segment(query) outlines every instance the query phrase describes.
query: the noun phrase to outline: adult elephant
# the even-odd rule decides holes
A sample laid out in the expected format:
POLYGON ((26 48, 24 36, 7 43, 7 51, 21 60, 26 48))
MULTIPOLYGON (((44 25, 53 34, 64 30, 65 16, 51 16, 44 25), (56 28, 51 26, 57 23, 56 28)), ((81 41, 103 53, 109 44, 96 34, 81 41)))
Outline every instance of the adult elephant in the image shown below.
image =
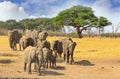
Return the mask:
POLYGON ((32 38, 34 42, 34 46, 38 45, 37 44, 38 35, 41 31, 34 29, 31 30, 27 29, 25 31, 25 37, 31 37, 32 38))
POLYGON ((24 51, 24 71, 26 71, 26 66, 29 66, 27 68, 28 75, 29 74, 31 74, 31 65, 34 61, 35 65, 36 67, 37 65, 36 69, 37 67, 38 75, 42 74, 40 72, 40 71, 43 61, 43 54, 42 49, 36 47, 28 46, 24 51), (27 64, 28 64, 28 65, 27 65, 27 64))
POLYGON ((11 49, 16 50, 17 50, 16 44, 20 42, 19 41, 22 36, 22 34, 16 29, 12 30, 9 30, 8 33, 9 44, 11 49))
POLYGON ((35 44, 33 45, 36 46, 37 44, 37 42, 39 31, 35 29, 33 29, 31 35, 32 40, 33 39, 35 44))
POLYGON ((22 46, 23 50, 29 46, 34 46, 35 44, 34 40, 30 37, 22 37, 19 42, 20 46, 20 50, 22 46))
POLYGON ((61 40, 54 40, 52 43, 52 48, 57 58, 59 54, 60 59, 63 51, 62 42, 61 40), (57 56, 57 54, 58 54, 58 55, 57 56))
POLYGON ((70 59, 70 64, 72 64, 74 61, 73 57, 75 46, 76 48, 76 42, 72 42, 74 41, 70 38, 68 38, 64 40, 62 46, 63 47, 64 59, 66 62, 66 64, 67 62, 68 64, 70 59))
POLYGON ((51 48, 50 42, 46 40, 41 41, 40 39, 37 43, 37 47, 40 48, 45 48, 45 47, 49 49, 51 48))
POLYGON ((38 39, 41 41, 46 40, 46 39, 48 35, 49 34, 45 31, 43 31, 38 34, 38 39))

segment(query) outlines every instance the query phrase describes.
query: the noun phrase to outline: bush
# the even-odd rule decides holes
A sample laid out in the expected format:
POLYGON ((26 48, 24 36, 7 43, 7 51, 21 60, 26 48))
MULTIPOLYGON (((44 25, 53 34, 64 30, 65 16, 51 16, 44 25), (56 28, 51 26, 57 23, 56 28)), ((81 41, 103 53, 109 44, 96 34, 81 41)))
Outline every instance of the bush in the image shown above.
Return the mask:
POLYGON ((100 35, 103 37, 120 37, 120 33, 114 33, 116 34, 110 33, 104 33, 100 35))
POLYGON ((59 32, 48 31, 49 36, 66 36, 66 34, 65 33, 59 32))
POLYGON ((78 36, 79 35, 75 32, 70 32, 72 33, 68 33, 69 38, 70 37, 77 38, 78 36))
POLYGON ((0 28, 0 35, 7 35, 7 29, 0 28))

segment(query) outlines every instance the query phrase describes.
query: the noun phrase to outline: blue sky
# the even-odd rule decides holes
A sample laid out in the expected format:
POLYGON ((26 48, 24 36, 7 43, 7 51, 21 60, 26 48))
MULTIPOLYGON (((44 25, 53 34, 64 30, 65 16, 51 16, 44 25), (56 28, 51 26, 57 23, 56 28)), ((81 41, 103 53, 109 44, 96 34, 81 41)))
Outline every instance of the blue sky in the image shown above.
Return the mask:
POLYGON ((13 19, 20 20, 25 18, 29 18, 46 17, 52 17, 56 16, 59 12, 63 10, 71 7, 75 5, 80 5, 92 7, 95 12, 95 15, 99 17, 99 16, 103 16, 108 18, 114 25, 118 24, 120 21, 120 0, 0 0, 0 21, 5 21, 9 19, 13 19))

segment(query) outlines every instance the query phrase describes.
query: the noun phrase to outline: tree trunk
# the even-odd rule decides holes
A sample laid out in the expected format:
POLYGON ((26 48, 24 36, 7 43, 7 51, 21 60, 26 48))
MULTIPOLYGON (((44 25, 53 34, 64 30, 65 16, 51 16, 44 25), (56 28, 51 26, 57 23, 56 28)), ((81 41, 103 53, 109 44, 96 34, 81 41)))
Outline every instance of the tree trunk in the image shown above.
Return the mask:
POLYGON ((81 31, 80 27, 76 27, 76 30, 78 34, 78 37, 80 38, 84 37, 82 35, 82 29, 81 31))

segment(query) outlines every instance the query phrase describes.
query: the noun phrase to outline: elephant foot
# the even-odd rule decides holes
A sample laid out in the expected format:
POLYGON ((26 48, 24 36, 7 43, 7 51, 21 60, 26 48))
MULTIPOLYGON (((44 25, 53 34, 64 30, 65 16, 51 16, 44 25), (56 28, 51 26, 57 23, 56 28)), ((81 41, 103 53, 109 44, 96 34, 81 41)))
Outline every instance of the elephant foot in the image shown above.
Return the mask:
POLYGON ((39 73, 36 75, 40 76, 43 74, 39 73))
POLYGON ((28 74, 31 74, 31 72, 28 72, 28 74))

